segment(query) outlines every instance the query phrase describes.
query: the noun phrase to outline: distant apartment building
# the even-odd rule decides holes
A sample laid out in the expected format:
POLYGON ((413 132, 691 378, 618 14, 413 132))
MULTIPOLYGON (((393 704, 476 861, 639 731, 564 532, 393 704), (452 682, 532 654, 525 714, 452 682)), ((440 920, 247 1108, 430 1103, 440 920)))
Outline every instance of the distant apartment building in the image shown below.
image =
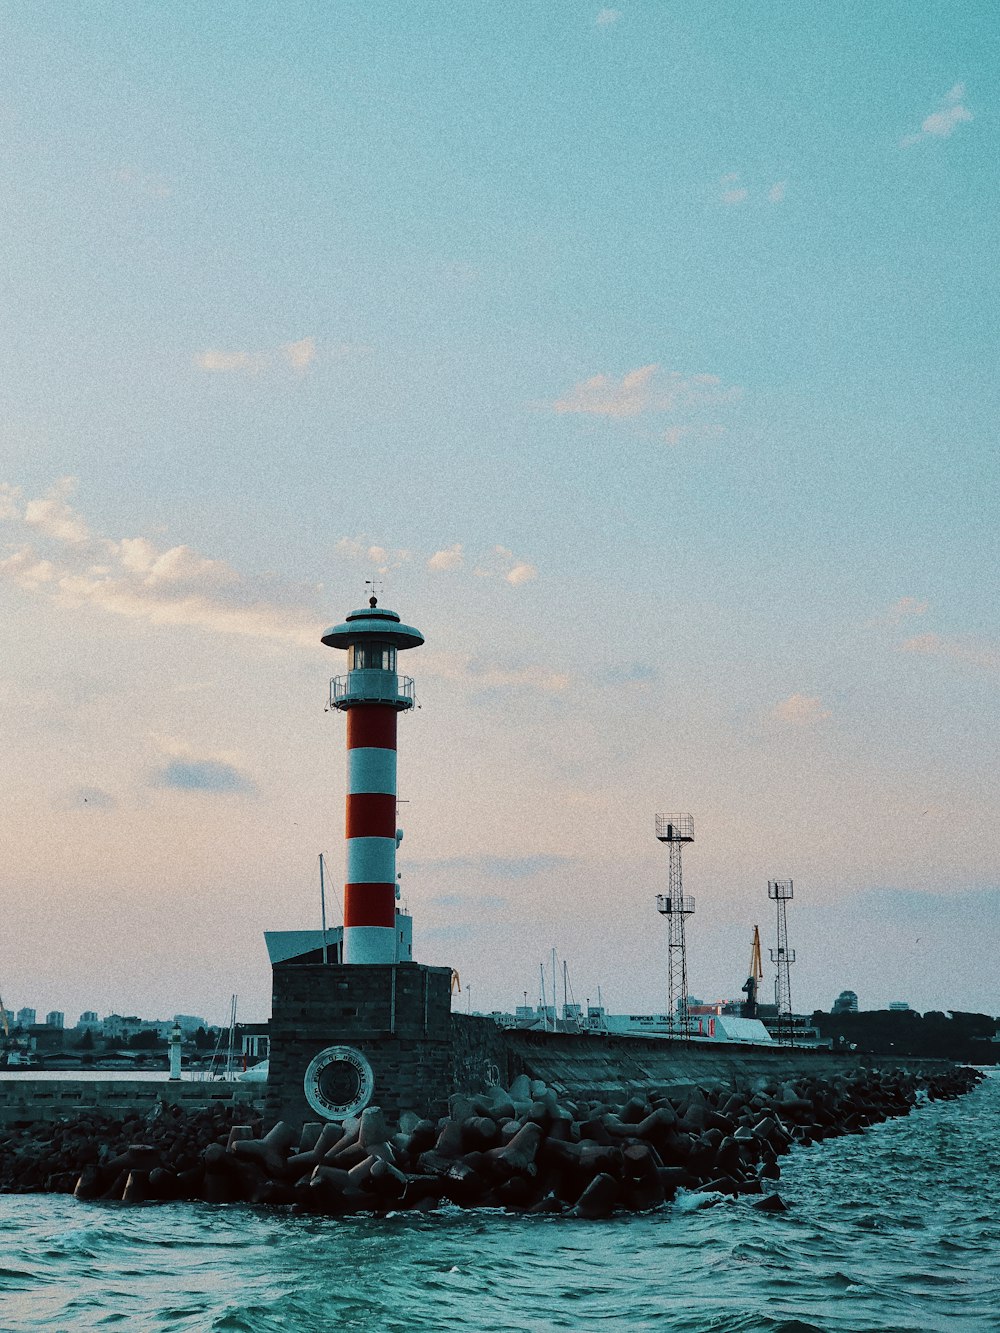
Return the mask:
POLYGON ((96 1011, 84 1011, 80 1016, 77 1025, 77 1029, 91 1030, 101 1027, 101 1021, 96 1011))
POLYGON ((909 1003, 904 1001, 893 1001, 889 1003, 889 1011, 894 1012, 911 1012, 911 1007, 909 1003))
POLYGON ((183 1036, 188 1037, 192 1035, 200 1028, 207 1031, 209 1026, 205 1018, 197 1016, 182 1014, 175 1014, 172 1021, 180 1027, 183 1036))
POLYGON ((831 1012, 834 1014, 858 1013, 858 998, 855 992, 847 990, 841 992, 834 1002, 831 1012))
POLYGON ((50 1011, 46 1016, 45 1025, 50 1028, 61 1030, 65 1029, 65 1014, 61 1011, 50 1011))
POLYGON ((133 1032, 137 1030, 140 1020, 135 1017, 124 1017, 118 1013, 105 1016, 101 1023, 101 1032, 106 1039, 118 1041, 125 1039, 133 1032))
POLYGON ((16 1025, 21 1028, 26 1030, 35 1025, 37 1017, 36 1010, 33 1008, 24 1007, 18 1011, 16 1017, 16 1025))
POLYGON ((139 1031, 150 1032, 155 1032, 157 1036, 165 1040, 169 1038, 172 1032, 174 1025, 174 1020, 148 1020, 144 1019, 140 1021, 139 1031))

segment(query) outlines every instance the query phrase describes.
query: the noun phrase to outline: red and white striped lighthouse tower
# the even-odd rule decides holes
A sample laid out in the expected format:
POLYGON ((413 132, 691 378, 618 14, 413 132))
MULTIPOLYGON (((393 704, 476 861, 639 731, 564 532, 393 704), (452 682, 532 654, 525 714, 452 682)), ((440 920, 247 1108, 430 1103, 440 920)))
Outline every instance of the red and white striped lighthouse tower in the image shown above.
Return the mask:
POLYGON ((379 607, 373 595, 367 607, 354 611, 322 636, 324 645, 348 650, 348 674, 330 680, 330 705, 347 713, 346 876, 344 899, 343 962, 350 964, 391 964, 399 961, 396 916, 397 784, 397 715, 414 706, 413 679, 397 676, 397 652, 422 645, 424 638, 415 628, 402 624, 396 613, 379 607))

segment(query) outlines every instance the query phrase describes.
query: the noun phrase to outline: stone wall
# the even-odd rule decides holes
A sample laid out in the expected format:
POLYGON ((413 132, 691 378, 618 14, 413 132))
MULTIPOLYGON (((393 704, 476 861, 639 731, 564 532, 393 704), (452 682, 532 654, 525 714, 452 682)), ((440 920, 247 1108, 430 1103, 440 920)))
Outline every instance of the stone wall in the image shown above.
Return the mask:
POLYGON ((375 1080, 374 1102, 393 1115, 407 1108, 442 1109, 453 1085, 450 1001, 451 969, 427 967, 413 963, 359 966, 288 963, 274 966, 267 1113, 268 1121, 283 1119, 298 1123, 318 1116, 307 1102, 302 1080, 312 1059, 329 1046, 347 1046, 362 1053, 371 1065, 375 1080))
POLYGON ((244 1084, 220 1081, 168 1081, 165 1075, 163 1080, 129 1080, 110 1076, 106 1079, 74 1079, 71 1074, 59 1079, 15 1078, 0 1080, 0 1125, 7 1127, 74 1117, 91 1111, 122 1118, 134 1115, 145 1117, 155 1110, 158 1102, 179 1103, 188 1111, 197 1111, 216 1104, 244 1103, 257 1109, 263 1108, 264 1088, 259 1084, 244 1084))
MULTIPOLYGON (((454 1090, 472 1093, 495 1081, 507 1087, 520 1072, 548 1083, 558 1095, 600 1097, 620 1094, 627 1089, 652 1090, 724 1079, 744 1083, 762 1075, 782 1078, 807 1073, 822 1075, 859 1066, 859 1055, 796 1047, 753 1047, 737 1044, 692 1043, 637 1036, 614 1036, 603 1034, 566 1034, 498 1028, 490 1019, 452 1014, 454 1090)), ((868 1061, 884 1069, 898 1068, 929 1073, 942 1069, 947 1061, 881 1058, 868 1061)))
MULTIPOLYGON (((760 1076, 785 1078, 810 1073, 822 1076, 858 1067, 859 1055, 809 1048, 777 1046, 773 1048, 724 1043, 710 1044, 649 1038, 590 1034, 564 1034, 511 1030, 503 1034, 512 1061, 531 1077, 543 1080, 560 1095, 601 1097, 633 1089, 650 1090, 725 1080, 743 1084, 760 1076)), ((949 1066, 947 1061, 911 1059, 881 1059, 868 1061, 882 1069, 904 1068, 912 1072, 933 1072, 949 1066)))
POLYGON ((504 1031, 490 1019, 456 1013, 451 1015, 452 1039, 452 1060, 451 1079, 454 1092, 478 1092, 486 1085, 497 1084, 508 1088, 515 1077, 524 1070, 523 1063, 515 1052, 504 1031))

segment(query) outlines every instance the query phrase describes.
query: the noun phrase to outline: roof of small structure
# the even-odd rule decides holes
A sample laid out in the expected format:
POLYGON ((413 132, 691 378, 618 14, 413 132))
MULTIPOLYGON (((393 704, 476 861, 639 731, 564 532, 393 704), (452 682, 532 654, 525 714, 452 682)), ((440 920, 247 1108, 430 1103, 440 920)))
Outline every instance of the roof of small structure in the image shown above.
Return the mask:
MULTIPOLYGON (((297 931, 265 931, 264 936, 271 965, 287 962, 313 951, 320 950, 323 945, 323 934, 321 930, 301 930, 297 931)), ((327 927, 327 945, 333 946, 342 940, 343 927, 327 927)))
POLYGON ((372 638, 389 643, 402 650, 419 646, 424 642, 423 636, 416 628, 401 623, 399 615, 393 611, 377 606, 373 597, 369 606, 350 612, 345 621, 330 628, 322 635, 321 642, 330 647, 347 648, 360 640, 372 638))
POLYGON ((716 1034, 722 1033, 726 1038, 736 1041, 744 1041, 758 1043, 771 1043, 773 1039, 764 1024, 758 1019, 750 1019, 729 1014, 718 1016, 715 1020, 716 1034))

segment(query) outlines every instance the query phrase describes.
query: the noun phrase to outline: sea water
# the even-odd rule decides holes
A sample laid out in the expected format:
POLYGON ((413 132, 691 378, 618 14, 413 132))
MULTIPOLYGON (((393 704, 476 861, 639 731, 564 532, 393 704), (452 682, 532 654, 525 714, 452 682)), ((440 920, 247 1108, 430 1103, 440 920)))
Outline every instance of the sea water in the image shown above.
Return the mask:
POLYGON ((777 1188, 789 1207, 783 1215, 755 1211, 752 1200, 691 1194, 654 1214, 593 1222, 446 1209, 437 1213, 343 1220, 291 1215, 287 1210, 192 1204, 142 1205, 80 1203, 67 1196, 0 1196, 0 1328, 5 1333, 116 1328, 151 1332, 361 1330, 365 1333, 440 1331, 655 1330, 665 1333, 973 1333, 1000 1329, 1000 1073, 961 1100, 922 1106, 904 1118, 786 1155, 777 1188))

